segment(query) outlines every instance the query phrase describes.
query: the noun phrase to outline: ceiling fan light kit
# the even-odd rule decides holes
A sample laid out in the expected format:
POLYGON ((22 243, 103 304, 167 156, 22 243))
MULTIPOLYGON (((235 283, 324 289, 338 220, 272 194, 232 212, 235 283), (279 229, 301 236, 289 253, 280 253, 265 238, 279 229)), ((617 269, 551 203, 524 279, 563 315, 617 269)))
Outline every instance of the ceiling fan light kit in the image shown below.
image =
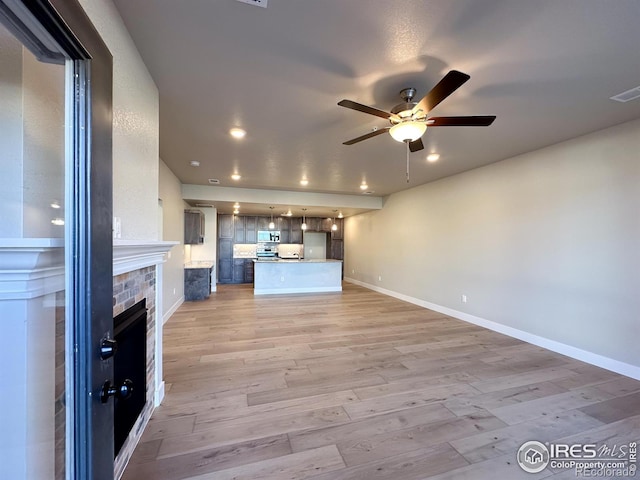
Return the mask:
POLYGON ((415 88, 405 88, 400 93, 403 103, 397 105, 389 112, 345 99, 337 103, 340 106, 383 118, 389 120, 392 126, 378 129, 356 138, 342 143, 349 145, 389 132, 394 140, 407 143, 411 152, 415 152, 424 149, 424 145, 420 139, 427 129, 427 125, 434 127, 457 126, 489 126, 495 120, 495 116, 428 117, 429 112, 471 78, 469 75, 452 69, 418 102, 414 102, 413 98, 416 92, 415 88))
POLYGON ((390 128, 389 132, 393 139, 399 142, 412 142, 420 138, 425 132, 427 128, 427 124, 421 121, 409 120, 396 124, 390 128))

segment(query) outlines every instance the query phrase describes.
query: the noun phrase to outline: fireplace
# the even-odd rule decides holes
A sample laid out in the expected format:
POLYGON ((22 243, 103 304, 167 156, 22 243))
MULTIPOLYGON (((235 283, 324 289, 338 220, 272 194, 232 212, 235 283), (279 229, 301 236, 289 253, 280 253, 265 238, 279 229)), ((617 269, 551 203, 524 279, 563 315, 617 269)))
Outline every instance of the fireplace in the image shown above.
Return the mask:
POLYGON ((114 401, 114 447, 115 457, 119 453, 130 432, 144 408, 147 394, 147 381, 146 377, 147 363, 147 318, 146 299, 143 299, 114 318, 114 335, 118 348, 114 358, 114 385, 119 387, 131 381, 132 388, 127 397, 115 396, 114 401))
MULTIPOLYGON (((118 335, 118 327, 115 321, 121 314, 144 300, 144 306, 140 310, 146 313, 146 321, 139 326, 140 331, 145 331, 144 346, 134 350, 139 356, 145 355, 143 380, 139 381, 135 380, 135 384, 143 386, 133 389, 141 396, 138 405, 143 407, 134 418, 135 423, 124 431, 124 443, 118 448, 119 433, 115 433, 114 444, 116 455, 114 461, 114 479, 120 479, 147 424, 155 406, 159 405, 164 395, 164 385, 162 371, 162 297, 161 293, 162 277, 162 265, 165 253, 179 242, 143 242, 120 240, 114 240, 113 267, 113 300, 114 336, 118 335)), ((114 385, 121 386, 125 378, 134 379, 129 376, 120 376, 117 355, 114 358, 114 385)), ((117 399, 114 405, 125 404, 130 401, 117 399)))
MULTIPOLYGON (((118 363, 121 367, 129 362, 123 358, 119 363, 120 344, 114 360, 114 372, 113 385, 120 387, 126 378, 135 382, 133 391, 138 395, 143 395, 143 399, 137 404, 142 406, 142 411, 138 411, 136 415, 123 424, 120 413, 116 414, 116 408, 128 404, 131 399, 124 399, 114 398, 114 478, 119 479, 138 442, 154 408, 154 401, 156 361, 156 329, 157 325, 156 316, 156 266, 144 266, 140 268, 128 266, 125 272, 119 273, 114 264, 113 291, 113 299, 114 337, 119 343, 118 333, 121 315, 126 314, 132 309, 140 310, 140 302, 144 301, 145 305, 141 310, 146 313, 146 331, 144 337, 145 346, 134 349, 138 356, 146 351, 146 357, 144 365, 144 379, 136 381, 129 376, 122 376, 118 363), (126 426, 121 430, 121 424, 126 426), (134 420, 133 426, 129 423, 134 420)), ((128 347, 126 343, 122 348, 126 351, 128 347)), ((137 326, 141 331, 143 326, 137 326)), ((143 340, 133 340, 138 343, 143 340)))

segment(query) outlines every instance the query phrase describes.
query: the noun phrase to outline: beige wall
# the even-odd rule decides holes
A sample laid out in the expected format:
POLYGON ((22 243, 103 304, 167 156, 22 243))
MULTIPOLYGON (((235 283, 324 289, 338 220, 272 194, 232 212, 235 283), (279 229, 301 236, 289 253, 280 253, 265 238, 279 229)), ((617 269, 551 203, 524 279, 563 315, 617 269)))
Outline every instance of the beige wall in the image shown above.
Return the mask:
POLYGON ((113 215, 121 218, 122 239, 133 240, 158 240, 158 228, 159 132, 159 110, 158 91, 115 7, 110 0, 79 0, 112 54, 113 60, 113 215))
POLYGON ((184 267, 185 247, 183 243, 184 239, 184 209, 186 205, 181 196, 181 182, 161 159, 159 165, 159 197, 162 201, 162 241, 177 241, 181 243, 171 249, 163 266, 163 302, 161 315, 165 322, 184 300, 184 267))
POLYGON ((467 319, 490 322, 493 327, 545 345, 635 375, 640 375, 640 355, 636 339, 640 338, 640 168, 640 121, 634 121, 393 195, 386 199, 383 210, 346 219, 345 229, 345 277, 418 303, 433 305, 467 319), (461 295, 467 295, 468 303, 462 303, 461 295))

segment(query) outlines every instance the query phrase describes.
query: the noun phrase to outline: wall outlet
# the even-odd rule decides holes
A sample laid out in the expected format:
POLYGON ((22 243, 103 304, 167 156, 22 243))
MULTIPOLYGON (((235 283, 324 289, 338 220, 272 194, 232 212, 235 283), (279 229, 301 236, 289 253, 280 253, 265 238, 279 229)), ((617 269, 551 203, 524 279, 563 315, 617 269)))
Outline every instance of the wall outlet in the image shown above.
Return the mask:
POLYGON ((461 294, 461 299, 462 303, 467 303, 467 296, 463 294, 462 296, 461 294))
POLYGON ((378 277, 378 281, 382 281, 382 277, 380 274, 378 277))
POLYGON ((176 288, 173 288, 173 295, 177 294, 176 293, 176 288))
POLYGON ((285 278, 284 276, 281 276, 280 279, 281 282, 284 282, 285 278))
POLYGON ((351 273, 354 274, 355 274, 355 269, 352 269, 351 273))

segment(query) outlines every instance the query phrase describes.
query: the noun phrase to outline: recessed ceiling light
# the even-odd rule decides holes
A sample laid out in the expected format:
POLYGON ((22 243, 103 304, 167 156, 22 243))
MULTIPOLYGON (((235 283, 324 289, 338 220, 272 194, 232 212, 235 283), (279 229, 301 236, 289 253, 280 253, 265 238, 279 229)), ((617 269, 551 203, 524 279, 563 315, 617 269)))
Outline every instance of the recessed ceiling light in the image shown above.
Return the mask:
POLYGON ((343 213, 341 212, 339 212, 338 217, 338 218, 342 219, 340 218, 343 218, 343 213))
POLYGON ((232 128, 231 128, 229 132, 231 136, 237 139, 241 139, 245 137, 246 133, 246 131, 240 128, 236 127, 232 128))
POLYGON ((235 173, 231 175, 231 178, 236 181, 240 180, 241 179, 241 175, 236 173, 235 173))
POLYGON ((192 167, 198 167, 200 166, 200 162, 198 161, 193 160, 189 162, 192 167))
POLYGON ((435 153, 430 153, 426 158, 428 162, 435 162, 439 160, 440 156, 439 154, 435 153))
POLYGON ((234 208, 240 208, 240 205, 237 201, 234 205, 234 208))
POLYGON ((51 222, 52 224, 58 226, 62 226, 65 224, 64 219, 60 218, 55 218, 51 220, 51 222))
POLYGON ((368 184, 367 186, 366 182, 364 182, 360 185, 360 189, 363 190, 367 190, 368 188, 368 184))
POLYGON ((309 182, 308 179, 304 178, 300 180, 300 184, 303 186, 307 186, 309 182))
POLYGON ((54 209, 60 209, 61 207, 58 201, 54 201, 49 205, 54 209))

